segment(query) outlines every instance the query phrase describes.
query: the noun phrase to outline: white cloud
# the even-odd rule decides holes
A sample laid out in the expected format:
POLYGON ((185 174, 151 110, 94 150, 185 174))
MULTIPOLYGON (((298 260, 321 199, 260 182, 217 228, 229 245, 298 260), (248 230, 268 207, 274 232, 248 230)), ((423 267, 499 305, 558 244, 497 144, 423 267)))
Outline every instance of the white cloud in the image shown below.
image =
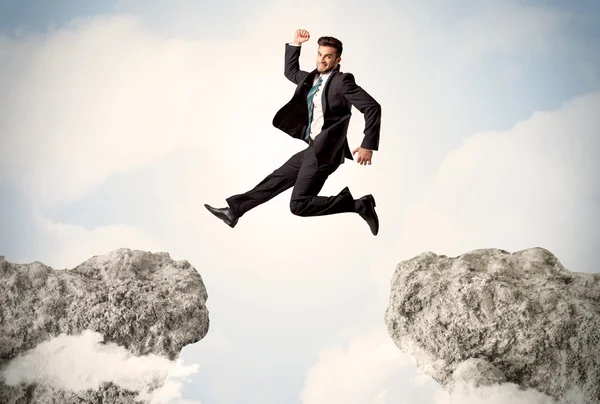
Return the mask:
POLYGON ((556 110, 536 113, 526 121, 505 132, 480 133, 468 138, 461 147, 448 155, 431 184, 431 188, 415 206, 406 212, 406 231, 398 246, 404 255, 415 255, 427 250, 454 256, 476 248, 497 247, 513 251, 538 246, 547 248, 557 255, 568 268, 574 271, 595 271, 595 251, 598 240, 598 222, 597 201, 600 166, 594 152, 599 149, 600 118, 596 111, 600 110, 600 93, 591 93, 565 103, 564 107, 556 110))
POLYGON ((182 360, 178 359, 174 367, 169 372, 166 377, 162 386, 151 393, 149 393, 141 397, 149 400, 149 404, 201 404, 199 401, 182 398, 182 387, 190 381, 190 376, 198 372, 199 366, 196 364, 188 365, 184 365, 182 360))
MULTIPOLYGON (((318 362, 308 371, 304 388, 301 395, 303 404, 316 404, 338 402, 353 404, 371 403, 378 404, 420 404, 425 402, 436 404, 504 404, 509 402, 516 404, 584 404, 580 389, 573 389, 566 393, 561 401, 557 401, 543 393, 534 389, 524 389, 513 383, 505 383, 488 386, 476 386, 458 380, 452 392, 442 389, 432 378, 415 369, 415 357, 403 353, 393 344, 383 327, 377 327, 356 335, 344 346, 339 345, 324 349, 320 352, 318 362)), ((415 354, 420 355, 419 349, 416 347, 415 354)))
MULTIPOLYGON (((2 67, 3 85, 7 90, 0 94, 2 106, 0 115, 3 146, 0 151, 2 179, 10 178, 28 183, 32 188, 32 196, 44 204, 74 200, 80 197, 110 174, 148 163, 177 147, 197 143, 208 145, 218 132, 219 121, 212 118, 224 115, 217 110, 229 97, 227 81, 217 85, 226 53, 231 51, 231 44, 219 48, 217 39, 210 46, 200 41, 161 38, 129 16, 109 16, 78 20, 45 36, 32 35, 12 40, 0 37, 0 53, 12 62, 2 67)), ((205 162, 210 164, 211 158, 204 155, 205 162)))
POLYGON ((415 373, 414 361, 411 356, 401 353, 389 337, 384 327, 378 327, 357 335, 349 341, 346 347, 336 346, 324 349, 320 352, 318 362, 308 371, 304 388, 301 394, 303 404, 346 403, 350 404, 375 403, 379 404, 418 403, 423 394, 423 387, 436 387, 429 377, 415 373))
POLYGON ((90 389, 95 390, 104 382, 112 382, 121 388, 139 392, 141 398, 152 399, 156 393, 156 402, 160 403, 180 397, 180 388, 190 375, 197 372, 198 365, 183 365, 181 361, 176 363, 165 358, 152 354, 144 356, 135 356, 125 349, 113 343, 103 343, 103 338, 101 334, 87 330, 80 335, 68 335, 62 334, 40 344, 33 349, 22 354, 11 360, 3 371, 2 377, 7 385, 29 384, 36 383, 74 392, 90 389), (166 383, 159 390, 157 389, 166 379, 166 383))
POLYGON ((505 383, 496 385, 475 387, 469 384, 459 383, 452 394, 445 391, 440 391, 435 394, 433 404, 507 404, 505 403, 518 404, 585 404, 580 392, 573 390, 567 392, 561 400, 557 401, 545 394, 533 389, 524 389, 513 383, 505 383))

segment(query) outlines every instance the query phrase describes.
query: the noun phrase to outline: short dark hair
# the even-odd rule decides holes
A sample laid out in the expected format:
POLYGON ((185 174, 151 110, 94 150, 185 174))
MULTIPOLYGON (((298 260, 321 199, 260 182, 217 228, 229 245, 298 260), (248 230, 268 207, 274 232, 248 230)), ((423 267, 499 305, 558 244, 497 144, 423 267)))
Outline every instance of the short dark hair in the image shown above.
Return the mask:
POLYGON ((336 57, 340 57, 342 53, 343 49, 343 45, 341 41, 336 38, 329 36, 324 36, 319 38, 317 42, 319 46, 327 46, 334 47, 336 50, 336 57))

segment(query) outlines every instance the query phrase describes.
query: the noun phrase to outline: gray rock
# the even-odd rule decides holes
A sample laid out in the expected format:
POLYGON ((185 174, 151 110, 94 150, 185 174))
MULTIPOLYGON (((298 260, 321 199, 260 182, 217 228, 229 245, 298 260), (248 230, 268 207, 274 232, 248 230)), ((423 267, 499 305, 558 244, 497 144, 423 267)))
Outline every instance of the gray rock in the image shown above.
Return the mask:
MULTIPOLYGON (((28 264, 9 263, 0 255, 0 368, 19 355, 61 334, 77 335, 86 330, 98 332, 104 337, 104 343, 112 342, 138 356, 152 354, 171 360, 177 359, 183 346, 200 341, 208 332, 209 318, 206 306, 207 293, 200 274, 186 261, 175 261, 166 253, 153 253, 122 248, 105 255, 95 256, 70 270, 55 270, 39 262, 28 264)), ((28 403, 68 403, 91 402, 132 403, 137 392, 125 391, 110 383, 103 384, 97 391, 71 392, 57 390, 52 386, 28 385, 8 386, 0 381, 0 402, 13 404, 28 403)))
POLYGON ((511 254, 500 249, 481 249, 453 258, 427 252, 399 264, 393 276, 390 300, 384 317, 389 334, 400 349, 415 356, 418 367, 449 391, 456 381, 468 381, 475 386, 509 382, 526 389, 534 389, 562 402, 576 390, 584 397, 584 403, 600 404, 600 274, 568 272, 551 252, 541 248, 533 248, 511 254))

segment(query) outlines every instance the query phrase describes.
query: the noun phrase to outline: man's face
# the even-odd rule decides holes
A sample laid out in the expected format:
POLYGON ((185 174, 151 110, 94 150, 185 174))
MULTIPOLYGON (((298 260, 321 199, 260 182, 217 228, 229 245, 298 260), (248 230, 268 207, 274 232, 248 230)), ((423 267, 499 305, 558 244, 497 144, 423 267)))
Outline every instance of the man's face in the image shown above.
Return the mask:
POLYGON ((336 68, 341 60, 341 58, 336 56, 336 48, 329 46, 319 46, 316 61, 318 73, 326 73, 336 68))

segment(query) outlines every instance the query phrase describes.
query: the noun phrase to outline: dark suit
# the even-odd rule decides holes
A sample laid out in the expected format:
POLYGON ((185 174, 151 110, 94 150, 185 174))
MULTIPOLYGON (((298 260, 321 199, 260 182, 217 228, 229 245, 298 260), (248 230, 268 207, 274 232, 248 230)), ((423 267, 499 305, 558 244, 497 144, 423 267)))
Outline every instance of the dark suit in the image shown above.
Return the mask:
POLYGON ((351 105, 355 106, 365 117, 364 138, 360 147, 371 150, 378 150, 381 118, 381 107, 368 93, 355 83, 354 76, 350 73, 341 73, 339 64, 331 73, 321 93, 323 104, 324 123, 320 133, 316 137, 312 146, 304 137, 308 126, 308 113, 307 96, 315 78, 319 73, 316 68, 311 73, 300 70, 298 61, 302 47, 286 44, 284 76, 297 85, 292 99, 277 112, 273 120, 273 125, 293 137, 304 140, 310 145, 304 150, 295 154, 284 164, 264 179, 250 191, 227 198, 227 203, 235 214, 240 217, 249 210, 267 201, 289 188, 294 187, 290 203, 292 213, 302 216, 315 216, 346 212, 357 212, 354 199, 346 186, 338 195, 329 197, 317 196, 329 175, 335 171, 346 158, 353 160, 347 141, 347 131, 351 115, 351 105))

